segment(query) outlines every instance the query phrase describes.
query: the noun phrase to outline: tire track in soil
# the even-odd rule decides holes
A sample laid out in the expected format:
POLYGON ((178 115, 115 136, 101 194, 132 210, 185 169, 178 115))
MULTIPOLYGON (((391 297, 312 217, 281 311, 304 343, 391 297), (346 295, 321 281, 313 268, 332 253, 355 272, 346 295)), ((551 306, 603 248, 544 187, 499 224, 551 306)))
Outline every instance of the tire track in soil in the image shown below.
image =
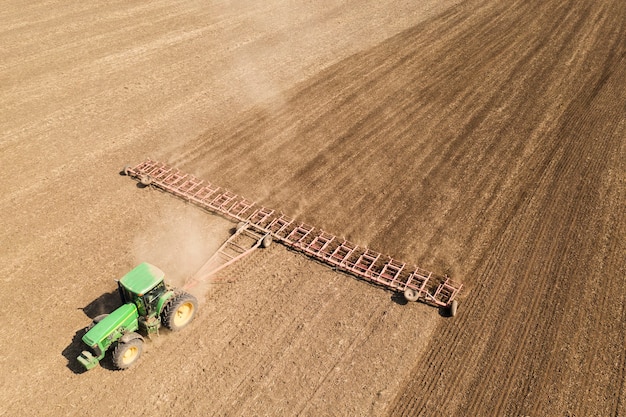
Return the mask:
MULTIPOLYGON (((288 181, 292 182, 296 180, 303 186, 307 185, 306 183, 316 182, 321 178, 328 175, 333 171, 337 171, 344 172, 346 176, 341 178, 340 181, 336 181, 338 186, 339 192, 353 192, 350 194, 354 194, 354 190, 351 190, 343 184, 347 183, 351 176, 350 173, 364 167, 380 165, 380 162, 376 165, 376 156, 380 154, 381 146, 382 146, 384 150, 385 142, 381 142, 380 139, 381 135, 373 136, 371 132, 378 130, 378 125, 368 129, 367 131, 362 133, 358 132, 361 125, 370 126, 373 124, 370 117, 364 117, 363 120, 356 123, 356 126, 350 129, 357 132, 351 132, 348 133, 351 138, 356 140, 356 138, 366 138, 369 142, 366 144, 359 144, 355 153, 355 146, 349 146, 345 151, 341 151, 342 145, 345 145, 344 133, 339 133, 339 139, 335 140, 335 145, 332 149, 333 151, 336 147, 341 153, 341 157, 334 158, 335 160, 340 162, 333 165, 329 165, 320 175, 312 174, 311 172, 315 167, 317 165, 325 165, 317 163, 320 162, 316 159, 309 163, 303 162, 298 156, 304 153, 308 142, 305 140, 296 141, 303 147, 291 152, 283 152, 291 157, 291 156, 296 155, 296 157, 290 158, 296 161, 290 165, 295 166, 299 166, 304 165, 306 168, 298 169, 298 173, 288 181), (370 144, 372 144, 371 149, 365 156, 364 160, 357 165, 358 160, 355 159, 355 155, 363 152, 363 149, 368 149, 370 144), (365 121, 369 119, 369 123, 365 121)), ((261 118, 252 118, 252 121, 247 126, 257 126, 257 130, 244 128, 245 136, 243 136, 241 131, 237 131, 232 137, 237 137, 239 143, 244 145, 234 153, 241 154, 262 154, 261 156, 255 157, 255 161, 261 161, 269 159, 265 154, 265 152, 261 152, 257 149, 255 149, 261 141, 257 140, 253 140, 253 136, 259 132, 257 131, 263 131, 264 127, 258 127, 259 122, 265 122, 265 116, 261 116, 261 118)), ((349 109, 354 103, 344 100, 344 102, 337 105, 337 109, 339 114, 338 119, 334 119, 328 122, 327 124, 342 126, 342 123, 347 123, 354 115, 343 109, 349 109), (340 116, 344 114, 346 116, 340 116)), ((237 175, 236 170, 242 169, 241 164, 231 164, 225 163, 223 168, 230 171, 223 177, 232 178, 233 175, 237 175), (235 166, 238 168, 231 168, 235 166)), ((271 124, 279 126, 278 130, 279 129, 283 131, 288 129, 283 129, 285 125, 289 126, 291 123, 282 123, 281 116, 280 114, 271 119, 267 124, 271 124)), ((364 90, 368 90, 369 86, 365 88, 361 88, 355 93, 349 92, 350 96, 354 102, 354 97, 358 97, 363 95, 364 90)), ((350 70, 346 70, 350 79, 358 79, 362 76, 358 74, 356 75, 350 70)), ((283 180, 283 185, 286 191, 282 194, 292 191, 294 187, 287 184, 283 180)), ((400 120, 398 125, 394 124, 390 126, 389 130, 396 128, 402 129, 402 124, 405 120, 400 120)), ((225 141, 217 150, 216 153, 222 154, 222 150, 225 150, 228 145, 225 141)), ((391 70, 387 70, 377 75, 375 80, 385 76, 393 70, 393 67, 391 70)), ((304 110, 298 112, 301 114, 308 115, 310 109, 304 106, 304 110)), ((326 135, 321 134, 315 136, 314 139, 318 139, 319 136, 325 141, 327 141, 326 135)), ((346 65, 347 68, 359 68, 359 66, 351 62, 350 61, 351 66, 346 65)), ((378 123, 384 124, 385 122, 384 118, 379 116, 377 120, 382 120, 378 123)), ((423 161, 428 161, 428 155, 422 158, 423 161)), ((374 100, 371 100, 363 106, 368 106, 374 100)), ((256 178, 266 178, 266 175, 260 175, 256 178)), ((327 204, 327 201, 323 200, 319 205, 327 204)), ((332 85, 330 85, 325 88, 331 91, 332 85)), ((358 82, 353 83, 359 88, 360 83, 358 82)), ((314 206, 312 212, 317 211, 317 207, 314 206)), ((298 99, 307 95, 298 95, 298 99)), ((330 113, 331 111, 325 110, 324 113, 330 113)), ((429 152, 435 152, 434 147, 429 152)), ((330 146, 326 145, 325 149, 330 148, 330 146)), ((386 85, 385 83, 379 82, 379 84, 386 85)), ((367 207, 363 207, 363 209, 370 209, 367 207)), ((366 179, 371 181, 371 177, 366 179)), ((393 201, 393 197, 388 200, 393 201)), ((352 86, 348 85, 348 89, 352 86)), ((404 100, 409 102, 412 100, 404 100)), ((276 134, 280 136, 280 132, 276 134)), ((365 169, 366 173, 369 169, 365 169)), ((382 176, 383 180, 386 177, 382 176)), ((280 166, 283 164, 276 164, 280 166)), ((275 147, 272 151, 276 150, 275 147)), ((347 126, 350 126, 349 122, 347 126)), ((398 161, 393 161, 394 163, 398 161)))
MULTIPOLYGON (((541 193, 553 197, 561 195, 568 197, 564 200, 569 200, 568 191, 574 191, 574 195, 578 197, 584 197, 586 193, 593 192, 594 188, 593 185, 602 181, 602 175, 604 170, 602 166, 594 167, 580 176, 584 177, 595 176, 590 187, 586 187, 582 188, 574 182, 566 180, 578 174, 578 168, 584 160, 584 155, 592 155, 597 160, 604 161, 619 145, 620 131, 609 131, 603 148, 597 149, 588 143, 585 143, 585 138, 575 134, 578 129, 582 129, 586 126, 592 126, 589 130, 590 136, 597 136, 601 133, 593 130, 598 130, 591 119, 593 118, 598 119, 601 112, 588 104, 595 98, 596 89, 592 89, 586 100, 582 106, 575 101, 572 109, 568 113, 578 121, 573 128, 569 129, 562 135, 557 135, 556 139, 557 143, 565 139, 566 143, 561 143, 557 145, 561 154, 566 154, 559 157, 560 161, 560 165, 551 176, 544 178, 542 182, 552 183, 553 191, 541 193), (589 112, 582 118, 578 117, 580 113, 579 109, 589 107, 589 112), (575 135, 574 139, 568 140, 574 147, 569 147, 567 141, 567 134, 575 135), (551 181, 551 177, 557 178, 551 181)), ((486 397, 495 394, 485 390, 485 381, 477 379, 471 393, 466 396, 472 401, 457 409, 461 409, 469 415, 477 415, 487 411, 492 412, 504 412, 503 408, 508 404, 507 415, 516 414, 523 411, 511 409, 512 405, 521 403, 509 398, 512 388, 514 382, 519 384, 520 381, 514 379, 512 374, 515 370, 515 366, 508 368, 510 372, 504 371, 504 375, 498 375, 500 380, 507 381, 505 388, 500 390, 501 393, 499 401, 494 405, 489 402, 486 397)), ((571 238, 576 227, 580 227, 581 222, 590 216, 584 217, 580 211, 584 211, 585 204, 578 202, 579 198, 572 198, 574 203, 567 212, 566 216, 562 216, 563 213, 559 212, 559 204, 563 204, 563 198, 554 200, 546 199, 547 202, 538 206, 549 213, 554 213, 551 217, 560 217, 556 223, 559 228, 565 228, 569 238, 571 238), (550 207, 555 207, 551 211, 550 207)), ((414 402, 413 406, 409 407, 411 400, 405 400, 403 412, 407 415, 411 415, 417 412, 424 412, 428 415, 427 406, 435 407, 434 403, 428 403, 424 398, 430 395, 443 401, 440 392, 433 392, 435 389, 435 385, 446 385, 454 388, 459 378, 448 383, 442 383, 433 379, 432 385, 423 386, 420 388, 415 387, 415 392, 413 395, 417 398, 414 402)), ((534 244, 535 250, 536 258, 543 258, 543 262, 548 262, 547 266, 542 266, 538 276, 550 276, 550 272, 554 271, 557 275, 564 276, 560 273, 558 263, 567 258, 565 254, 567 248, 559 248, 558 254, 553 252, 557 249, 556 238, 551 245, 551 252, 546 256, 537 252, 541 251, 540 243, 534 244)), ((548 280, 544 278, 544 282, 540 282, 542 289, 538 290, 530 286, 522 289, 524 291, 528 291, 531 287, 536 295, 546 294, 546 289, 552 288, 556 285, 560 285, 559 291, 565 294, 570 294, 569 290, 574 288, 574 284, 562 279, 555 284, 546 285, 548 280)), ((558 297, 554 297, 553 303, 548 302, 546 307, 541 305, 539 315, 546 314, 552 314, 552 316, 544 317, 541 320, 551 324, 557 323, 557 328, 559 323, 555 316, 555 309, 549 307, 551 305, 556 305, 559 301, 558 297)), ((489 367, 486 372, 483 372, 483 379, 485 374, 489 375, 489 371, 496 372, 501 372, 501 370, 494 371, 495 366, 502 366, 502 361, 494 361, 493 358, 498 356, 498 352, 489 352, 489 354, 485 354, 481 362, 489 367)), ((500 338, 515 327, 513 326, 509 330, 496 331, 492 338, 491 344, 495 347, 500 347, 500 351, 509 349, 502 349, 503 344, 500 338)), ((452 331, 444 334, 433 343, 433 350, 437 344, 451 343, 449 339, 454 337, 454 332, 452 331)), ((505 313, 504 317, 501 315, 494 315, 493 319, 498 317, 497 321, 501 324, 506 324, 512 322, 511 317, 514 313, 505 313)), ((606 67, 617 68, 623 63, 609 54, 609 58, 606 59, 606 67)), ((519 361, 523 347, 527 349, 530 347, 521 342, 513 353, 514 360, 519 361)), ((424 360, 421 364, 425 367, 433 365, 426 365, 431 362, 440 363, 445 363, 446 359, 442 358, 431 357, 424 360)), ((502 294, 502 289, 498 286, 494 286, 492 292, 488 295, 497 299, 503 298, 500 296, 495 296, 495 294, 502 294)), ((544 335, 536 335, 536 339, 555 339, 554 333, 548 334, 544 333, 544 335)), ((496 259, 511 259, 510 255, 502 257, 502 252, 500 252, 498 257, 494 257, 493 268, 498 267, 496 259)), ((558 363, 558 359, 549 355, 544 355, 544 361, 548 361, 552 364, 558 363)), ((542 414, 540 403, 536 402, 532 415, 542 414)), ((614 119, 606 121, 609 126, 619 120, 620 116, 619 112, 613 114, 614 119)), ((619 36, 613 36, 613 44, 607 48, 618 46, 617 50, 619 51, 619 36)), ((476 300, 485 298, 485 295, 472 291, 472 298, 476 300)), ((436 375, 441 367, 441 365, 424 377, 425 379, 431 376, 436 375)), ((548 379, 549 372, 542 373, 547 384, 552 382, 548 379)), ((533 321, 528 320, 523 329, 526 332, 533 321)), ((482 276, 489 275, 493 275, 495 271, 490 271, 489 267, 482 276)), ((552 232, 554 228, 549 229, 549 226, 542 226, 542 230, 552 232)), ((615 97, 618 103, 624 103, 624 97, 615 97)), ((474 314, 473 310, 477 303, 474 303, 467 308, 474 314)), ((514 307, 511 310, 515 312, 515 306, 520 306, 519 295, 514 307)), ((461 357, 469 358, 474 356, 469 354, 460 354, 461 357)), ((571 120, 567 121, 562 125, 567 128, 570 124, 571 120)), ((402 403, 400 403, 398 408, 395 409, 394 414, 402 408, 402 403)), ((554 329, 554 326, 546 325, 547 329, 543 331, 554 329)), ((531 311, 535 310, 539 303, 535 302, 531 311)), ((504 272, 513 272, 513 269, 507 267, 504 272)), ((515 228, 522 231, 525 228, 521 225, 515 228)), ((528 273, 533 272, 530 265, 526 272, 528 273)), ((552 233, 549 233, 544 240, 547 241, 552 233)), ((511 241, 509 239, 502 239, 502 243, 511 241)), ((546 369, 544 367, 539 366, 532 369, 546 369)), ((451 413, 454 408, 449 407, 447 412, 451 413)), ((540 186, 534 194, 540 193, 541 188, 540 186)), ((523 337, 518 340, 523 341, 529 340, 523 337)), ((531 219, 526 222, 532 225, 533 221, 531 219)), ((452 344, 458 344, 462 342, 457 340, 452 344)), ((596 193, 595 201, 600 199, 596 193)), ((447 352, 447 354, 452 354, 453 350, 447 352)), ((530 283, 530 278, 524 282, 530 283)), ((601 134, 601 139, 606 139, 601 134)), ((466 323, 460 323, 461 327, 466 323)), ((448 329, 454 329, 450 325, 448 329)), ((443 411, 439 407, 438 412, 443 411)), ((590 203, 595 202, 592 198, 590 203)), ((622 80, 623 76, 617 79, 622 80)), ((567 299, 572 299, 570 295, 567 299)), ((486 308, 491 308, 494 306, 489 306, 486 308)), ((497 310, 501 313, 501 308, 497 310)), ((453 326, 455 331, 457 326, 453 326)), ((460 371, 459 376, 464 371, 460 371)), ((494 376, 493 381, 497 380, 494 376)), ((602 75, 600 79, 605 78, 602 75)), ((557 233, 553 236, 559 236, 557 233)), ((458 350, 453 353, 459 353, 458 350)), ((548 224, 547 220, 544 224, 548 224)), ((564 241, 568 241, 567 237, 564 241)), ((463 391, 456 388, 459 391, 463 391)))
MULTIPOLYGON (((558 248, 556 239, 549 246, 546 253, 542 253, 545 249, 539 244, 534 245, 531 249, 531 255, 528 264, 532 265, 544 258, 550 259, 561 258, 561 256, 556 256, 556 252, 558 248)), ((507 352, 512 350, 510 346, 506 346, 501 341, 510 329, 502 328, 493 339, 498 341, 492 349, 487 349, 491 355, 497 357, 501 356, 502 352, 507 352)), ((549 292, 547 289, 553 285, 549 280, 539 281, 540 286, 535 286, 529 285, 525 287, 515 289, 512 294, 520 294, 531 290, 537 294, 544 294, 549 292)), ((518 296, 513 302, 509 309, 513 312, 519 311, 523 306, 530 305, 530 311, 536 311, 540 298, 535 296, 530 303, 526 300, 518 296)), ((541 182, 545 182, 545 178, 554 176, 544 174, 556 174, 557 178, 557 184, 561 183, 563 178, 569 177, 562 169, 556 168, 552 170, 545 170, 541 182)), ((563 234, 549 230, 547 223, 539 224, 540 230, 530 233, 535 236, 547 235, 553 233, 558 236, 563 236, 563 234)), ((515 370, 517 362, 519 361, 523 344, 518 344, 516 348, 512 351, 513 362, 509 369, 515 370)), ((526 321, 525 325, 521 326, 521 335, 520 340, 526 340, 530 329, 531 321, 526 321)), ((523 283, 531 284, 533 280, 531 273, 535 271, 529 269, 520 281, 523 283)), ((506 387, 500 391, 508 394, 511 381, 511 375, 506 375, 504 387, 506 387)), ((500 364, 492 361, 483 372, 487 374, 496 372, 491 368, 500 364)), ((484 390, 475 401, 475 404, 481 404, 487 400, 483 397, 487 394, 484 390)), ((513 317, 513 318, 501 321, 506 323, 510 322, 515 323, 520 323, 522 319, 513 317)), ((549 207, 553 204, 548 203, 539 205, 545 208, 541 211, 553 212, 549 207)), ((545 312, 552 315, 549 319, 545 319, 546 322, 553 322, 554 309, 550 312, 545 312)), ((551 270, 554 267, 550 261, 543 269, 551 270)), ((499 410, 502 404, 502 400, 491 409, 499 410)), ((574 221, 568 218, 563 227, 568 224, 572 224, 574 221)), ((553 156, 549 160, 554 161, 559 159, 553 156)), ((469 409, 470 414, 476 411, 469 409)), ((558 189, 551 194, 557 194, 558 189)), ((538 186, 538 191, 542 188, 538 186)), ((575 212, 572 216, 576 216, 575 212)))
MULTIPOLYGON (((9 278, 18 294, 31 282, 60 284, 41 286, 33 295, 26 317, 28 331, 18 336, 5 332, 4 337, 17 346, 4 361, 14 374, 4 393, 9 410, 31 410, 30 414, 58 414, 57 408, 72 413, 89 397, 95 405, 87 413, 99 414, 114 402, 122 410, 133 410, 133 399, 120 394, 121 387, 130 385, 147 400, 140 414, 175 414, 194 410, 197 414, 230 413, 230 404, 218 403, 232 393, 227 388, 241 386, 243 400, 233 409, 252 414, 271 413, 273 399, 263 402, 264 387, 257 383, 238 385, 240 375, 229 374, 233 370, 254 373, 255 361, 244 355, 240 363, 225 344, 244 340, 231 325, 236 321, 255 339, 241 351, 251 354, 265 351, 264 338, 272 338, 244 322, 258 319, 254 314, 225 308, 231 317, 219 317, 220 309, 203 309, 189 331, 149 342, 140 366, 122 374, 99 369, 83 375, 73 374, 70 366, 81 348, 74 324, 88 320, 79 308, 111 288, 110 277, 123 273, 134 263, 133 242, 166 249, 176 245, 169 239, 158 239, 160 227, 195 229, 176 216, 161 216, 169 211, 182 215, 178 200, 167 201, 148 194, 137 195, 132 183, 116 174, 127 158, 143 158, 150 148, 152 156, 162 157, 168 147, 177 148, 207 125, 226 126, 215 114, 237 113, 248 97, 236 81, 251 74, 240 67, 231 79, 232 49, 261 50, 260 57, 252 56, 253 64, 285 78, 286 85, 352 51, 397 31, 409 21, 420 21, 421 11, 394 1, 387 10, 378 2, 358 3, 358 13, 351 12, 356 2, 346 3, 331 19, 318 15, 334 2, 312 6, 313 16, 301 12, 309 5, 273 1, 252 9, 244 2, 218 2, 233 13, 216 23, 206 2, 160 1, 142 4, 116 1, 92 6, 57 1, 23 7, 12 1, 0 13, 12 22, 0 30, 0 39, 9 39, 10 58, 0 63, 0 68, 20 68, 20 72, 6 72, 4 103, 10 107, 0 122, 7 137, 0 152, 14 169, 0 187, 15 192, 2 203, 8 227, 4 235, 20 237, 11 250, 28 266, 9 278), (248 21, 266 17, 267 6, 305 16, 311 29, 303 32, 291 19, 283 19, 276 36, 284 38, 275 49, 276 37, 264 37, 268 28, 248 27, 248 21), (58 396, 50 381, 64 380, 64 395, 58 396), (194 30, 216 25, 222 37, 194 30), (40 235, 35 246, 23 245, 33 230, 40 235), (31 355, 43 337, 51 349, 31 355), (41 314, 40 305, 49 303, 55 300, 52 311, 41 314), (417 14, 405 19, 398 11, 404 7, 417 14), (55 228, 55 219, 68 224, 67 228, 55 228), (33 389, 41 401, 31 402, 33 389), (219 331, 203 334, 205 326, 219 331), (199 37, 176 37, 181 32, 199 37), (259 40, 249 44, 248 34, 259 40), (329 32, 318 38, 318 29, 329 32), (42 329, 56 329, 53 336, 42 329), (368 24, 374 34, 364 33, 368 24), (11 361, 22 365, 9 367, 11 361), (150 30, 142 31, 145 22, 150 30)), ((322 388, 311 413, 328 410, 354 398, 347 381, 322 379, 322 388), (334 396, 333 383, 346 388, 334 396)), ((375 384, 386 378, 393 393, 396 372, 371 371, 357 366, 374 357, 360 351, 376 344, 377 340, 359 345, 354 354, 357 365, 338 376, 356 376, 355 381, 377 373, 375 384)), ((413 340, 424 334, 409 326, 410 336, 395 335, 372 322, 381 340, 395 337, 395 352, 412 362, 420 351, 413 340)), ((362 305, 389 305, 386 294, 372 288, 372 296, 344 301, 343 306, 368 316, 362 305)), ((277 389, 280 394, 295 392, 283 376, 292 370, 277 358, 276 363, 267 356, 258 363, 273 370, 272 379, 287 383, 277 389)), ((403 310, 391 305, 399 323, 405 325, 419 312, 423 318, 429 310, 419 304, 403 310)), ((276 352, 290 344, 292 322, 287 319, 276 327, 276 352)), ((271 306, 267 294, 252 293, 261 312, 271 306)), ((352 279, 339 275, 340 289, 351 288, 352 279)), ((375 391, 358 392, 369 407, 375 391)), ((303 369, 317 361, 311 357, 296 360, 303 369)), ((297 317, 312 323, 321 320, 310 312, 297 317)), ((241 302, 226 286, 221 294, 241 302)), ((264 313, 262 326, 273 323, 271 315, 264 313)), ((362 415, 359 400, 354 400, 355 415, 362 415)), ((330 318, 346 313, 328 309, 330 318)), ((391 400, 389 391, 377 405, 391 400)), ((435 9, 448 2, 432 1, 435 9)), ((332 356, 324 366, 338 362, 332 356)), ((315 289, 305 286, 308 295, 315 289)))
MULTIPOLYGON (((278 358, 293 348, 291 341, 296 340, 303 330, 300 323, 309 323, 314 315, 319 314, 319 310, 297 309, 295 305, 287 310, 288 320, 278 320, 279 326, 272 329, 271 335, 256 335, 256 323, 264 324, 272 321, 271 316, 276 312, 274 308, 247 306, 245 301, 242 306, 248 308, 248 314, 242 316, 237 327, 237 334, 230 338, 222 353, 228 356, 228 350, 238 346, 246 346, 250 349, 254 341, 260 338, 264 340, 261 351, 251 352, 240 352, 237 356, 236 364, 229 364, 228 371, 235 379, 227 379, 223 382, 224 390, 212 393, 214 397, 224 399, 219 402, 224 405, 229 403, 227 415, 241 415, 248 401, 256 395, 255 383, 272 372, 273 364, 279 362, 278 358), (265 312, 258 316, 257 311, 265 312)), ((252 286, 248 288, 241 287, 242 281, 249 279, 253 270, 262 269, 258 266, 270 263, 281 264, 276 262, 277 250, 274 246, 269 252, 256 253, 238 263, 222 273, 231 276, 237 276, 239 283, 236 290, 242 300, 255 300, 254 295, 258 290, 252 286)), ((290 293, 294 293, 300 289, 301 285, 295 279, 281 285, 279 289, 274 286, 272 304, 282 304, 287 302, 290 293)), ((319 297, 315 297, 315 301, 319 302, 319 297)), ((223 366, 220 361, 216 366, 223 366)), ((323 302, 328 304, 330 299, 323 302)))
MULTIPOLYGON (((445 363, 441 364, 437 371, 433 372, 436 374, 443 374, 445 369, 445 367, 448 365, 445 363)), ((437 352, 441 351, 441 347, 437 347, 437 352)), ((446 356, 445 352, 443 356, 446 357, 446 356)), ((430 388, 429 386, 427 389, 430 388)), ((478 163, 477 165, 479 165, 478 163)), ((434 352, 434 349, 433 350, 434 352)))
POLYGON ((317 380, 317 385, 308 396, 304 399, 300 405, 297 415, 317 415, 311 411, 312 406, 311 405, 316 396, 318 397, 326 382, 330 381, 332 375, 335 370, 338 363, 340 363, 342 356, 347 356, 354 351, 358 345, 363 343, 363 340, 367 340, 367 336, 364 337, 364 333, 368 332, 370 334, 374 332, 372 324, 378 318, 378 314, 372 314, 361 329, 356 335, 346 348, 336 354, 332 362, 332 366, 329 366, 327 371, 317 380))
MULTIPOLYGON (((607 103, 626 101, 623 93, 614 92, 626 77, 625 71, 611 71, 613 75, 609 76, 605 73, 598 77, 601 88, 590 89, 590 98, 586 99, 584 108, 589 108, 588 113, 567 125, 564 136, 571 135, 587 145, 581 154, 587 156, 583 159, 568 161, 569 168, 580 172, 581 182, 576 189, 578 196, 577 214, 582 213, 578 220, 571 222, 571 242, 583 241, 577 243, 584 245, 588 239, 591 243, 585 245, 593 249, 579 252, 577 265, 594 265, 589 274, 585 274, 585 266, 567 272, 576 276, 579 285, 566 292, 567 298, 565 311, 580 311, 581 307, 574 288, 583 287, 587 304, 581 309, 586 312, 568 325, 572 328, 579 327, 578 332, 583 340, 593 338, 598 340, 593 347, 596 352, 583 360, 586 365, 583 374, 591 374, 607 365, 601 363, 601 352, 606 349, 613 350, 610 356, 619 357, 624 355, 623 350, 611 343, 607 336, 615 332, 610 323, 624 323, 620 320, 621 312, 612 312, 612 303, 616 301, 619 307, 624 304, 624 292, 623 283, 593 271, 602 269, 604 262, 603 258, 613 251, 606 250, 606 242, 620 240, 619 234, 605 230, 608 225, 618 225, 620 221, 610 221, 611 213, 624 212, 623 198, 619 198, 620 192, 610 190, 615 186, 603 178, 619 163, 615 151, 620 149, 619 138, 624 138, 624 118, 606 108, 607 103), (587 198, 585 194, 595 196, 595 200, 587 198), (607 238, 606 233, 613 234, 613 238, 607 238), (588 334, 590 328, 596 329, 593 333, 588 334), (593 207, 595 213, 589 213, 593 207), (602 198, 604 194, 610 198, 602 198), (592 137, 593 141, 585 140, 592 137), (617 194, 617 198, 610 197, 617 194)), ((590 415, 597 412, 595 405, 578 402, 576 398, 570 397, 568 402, 582 408, 578 411, 584 415, 590 415)), ((561 362, 554 361, 545 365, 547 376, 551 373, 562 373, 561 362)), ((607 59, 613 69, 623 68, 625 59, 607 59)), ((608 56, 615 58, 613 48, 608 56)), ((603 386, 611 386, 610 382, 604 381, 603 386)), ((604 401, 607 405, 611 401, 605 396, 604 401)), ((617 272, 621 268, 611 268, 617 272)), ((600 385, 596 384, 591 390, 600 385)), ((562 259, 569 259, 566 255, 562 259)))
MULTIPOLYGON (((577 324, 560 316, 565 308, 576 304, 576 298, 569 293, 584 284, 579 269, 593 273, 584 261, 592 246, 580 247, 580 254, 567 241, 577 238, 581 225, 598 216, 585 210, 585 204, 595 204, 605 197, 595 190, 609 167, 589 166, 584 155, 603 159, 618 147, 620 131, 610 131, 610 119, 605 138, 599 128, 600 110, 593 109, 597 94, 612 75, 601 71, 621 65, 624 8, 611 3, 469 1, 366 52, 351 57, 296 88, 290 98, 264 110, 252 109, 229 136, 207 131, 179 161, 223 185, 238 184, 238 192, 262 200, 291 214, 307 213, 305 220, 413 261, 443 269, 466 271, 467 295, 462 309, 472 312, 442 326, 403 392, 390 412, 405 415, 491 412, 542 411, 548 401, 544 393, 533 391, 533 380, 556 388, 564 408, 569 388, 559 384, 545 371, 558 365, 558 353, 548 343, 563 346, 563 335, 577 324), (578 132, 585 127, 590 138, 599 136, 605 147, 595 147, 578 132), (201 166, 211 154, 220 154, 220 160, 201 166), (354 213, 358 211, 360 223, 352 226, 354 213), (569 256, 580 260, 567 263, 569 256)), ((597 346, 570 349, 568 354, 573 357, 597 346)))
MULTIPOLYGON (((254 398, 257 393, 253 386, 249 386, 250 377, 256 374, 270 372, 274 364, 281 362, 277 359, 291 351, 298 350, 298 344, 294 345, 293 341, 302 339, 297 336, 303 332, 303 326, 313 326, 325 312, 330 304, 335 301, 335 297, 323 297, 317 296, 310 301, 318 307, 313 310, 301 309, 294 315, 284 330, 280 330, 272 335, 270 343, 265 338, 264 350, 259 361, 244 367, 249 371, 242 374, 242 380, 226 402, 239 405, 232 408, 232 415, 243 415, 253 410, 254 406, 249 406, 250 402, 254 403, 254 398)), ((299 291, 306 292, 295 280, 290 291, 286 293, 294 293, 299 291)), ((258 320, 263 323, 262 317, 251 317, 251 320, 258 320)), ((327 289, 333 284, 333 281, 327 283, 327 289)), ((321 295, 328 292, 324 291, 321 295)))
MULTIPOLYGON (((235 284, 219 287, 207 304, 209 316, 226 315, 230 318, 219 324, 219 330, 214 330, 213 319, 207 323, 210 327, 206 341, 200 343, 207 349, 216 342, 215 360, 206 365, 192 356, 188 362, 206 366, 210 375, 220 375, 220 384, 195 382, 201 386, 207 386, 209 396, 217 399, 212 406, 213 412, 222 415, 250 415, 258 412, 258 396, 264 396, 263 404, 273 410, 271 415, 292 415, 300 410, 303 415, 316 415, 328 409, 328 393, 336 383, 341 386, 347 370, 359 366, 372 334, 390 333, 386 326, 397 327, 397 313, 407 314, 400 305, 390 309, 387 299, 379 299, 379 289, 365 288, 361 295, 371 300, 367 308, 354 309, 353 297, 346 296, 345 289, 352 295, 362 284, 314 263, 298 254, 286 255, 284 249, 272 247, 267 251, 257 252, 219 275, 239 277, 235 284), (232 322, 235 315, 227 313, 229 309, 243 310, 243 314, 237 312, 238 322, 232 322), (259 293, 272 293, 272 298, 254 296, 259 293), (222 307, 213 304, 226 304, 226 311, 219 312, 222 307)), ((388 360, 390 369, 398 365, 398 359, 388 360)), ((354 413, 361 415, 363 406, 356 406, 354 413)), ((399 342, 390 341, 391 352, 399 342)), ((411 336, 401 336, 404 345, 411 336)), ((366 382, 361 376, 354 381, 366 382)), ((199 356, 206 358, 206 353, 199 356)))

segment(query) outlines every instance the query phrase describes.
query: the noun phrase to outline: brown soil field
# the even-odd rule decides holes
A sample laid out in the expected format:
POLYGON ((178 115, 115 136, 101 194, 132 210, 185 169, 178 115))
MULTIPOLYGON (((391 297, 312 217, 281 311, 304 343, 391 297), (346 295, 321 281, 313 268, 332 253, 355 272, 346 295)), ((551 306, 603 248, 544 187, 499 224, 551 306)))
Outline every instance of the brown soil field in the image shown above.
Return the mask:
POLYGON ((626 416, 626 4, 623 0, 570 0, 268 1, 262 2, 177 0, 88 2, 7 0, 0 11, 0 267, 2 295, 0 310, 0 416, 45 415, 394 416, 626 416), (182 284, 224 241, 234 224, 153 189, 141 189, 118 171, 147 157, 163 161, 333 233, 421 267, 448 274, 464 284, 458 315, 452 319, 424 303, 404 303, 401 296, 341 274, 276 244, 219 273, 220 281, 197 289, 202 306, 194 322, 181 333, 164 332, 149 341, 138 365, 126 371, 112 371, 110 362, 84 373, 76 362, 85 328, 92 318, 117 306, 115 281, 143 260, 160 266, 173 284, 182 284))

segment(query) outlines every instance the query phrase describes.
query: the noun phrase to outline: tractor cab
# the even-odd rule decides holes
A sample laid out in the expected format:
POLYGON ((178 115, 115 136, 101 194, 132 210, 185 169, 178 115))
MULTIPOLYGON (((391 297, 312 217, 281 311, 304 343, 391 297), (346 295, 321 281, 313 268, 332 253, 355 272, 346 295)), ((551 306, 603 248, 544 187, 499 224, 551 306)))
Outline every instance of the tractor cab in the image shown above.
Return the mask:
POLYGON ((140 316, 145 317, 158 315, 159 311, 159 301, 162 301, 163 296, 168 290, 164 282, 165 273, 155 266, 144 262, 136 267, 125 275, 118 283, 118 288, 123 303, 131 303, 135 304, 140 316))

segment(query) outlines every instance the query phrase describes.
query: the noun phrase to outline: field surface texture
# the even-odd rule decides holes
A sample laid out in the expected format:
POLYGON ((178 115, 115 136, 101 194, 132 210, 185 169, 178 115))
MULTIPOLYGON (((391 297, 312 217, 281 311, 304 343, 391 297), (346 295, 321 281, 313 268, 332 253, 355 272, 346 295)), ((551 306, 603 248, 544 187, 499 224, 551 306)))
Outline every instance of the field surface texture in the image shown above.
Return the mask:
POLYGON ((0 313, 0 416, 208 415, 225 416, 621 416, 626 414, 626 8, 624 0, 425 0, 219 1, 179 0, 83 2, 7 0, 0 11, 0 278, 2 286, 0 313), (76 362, 84 332, 91 319, 118 306, 115 281, 143 260, 159 265, 173 285, 182 285, 227 238, 234 224, 118 174, 123 165, 139 163, 147 157, 163 161, 334 234, 464 283, 458 314, 454 319, 428 305, 404 302, 401 296, 335 271, 276 244, 260 250, 194 289, 202 305, 196 320, 179 334, 165 331, 148 342, 138 365, 126 371, 114 371, 109 360, 87 373, 76 362))

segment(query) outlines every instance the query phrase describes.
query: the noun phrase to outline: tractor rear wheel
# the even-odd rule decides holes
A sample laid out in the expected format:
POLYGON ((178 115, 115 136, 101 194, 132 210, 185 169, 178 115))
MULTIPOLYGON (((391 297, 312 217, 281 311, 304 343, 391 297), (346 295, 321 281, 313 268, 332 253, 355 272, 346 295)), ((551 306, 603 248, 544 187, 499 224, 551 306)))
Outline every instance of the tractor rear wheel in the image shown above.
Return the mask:
POLYGON ((117 343, 113 351, 112 356, 113 365, 118 369, 126 369, 133 365, 139 358, 143 350, 143 341, 139 338, 134 338, 125 343, 121 342, 117 343))
POLYGON ((184 292, 173 297, 167 304, 162 313, 162 323, 169 329, 173 331, 177 331, 187 326, 191 322, 195 315, 197 310, 197 299, 192 295, 184 292))

